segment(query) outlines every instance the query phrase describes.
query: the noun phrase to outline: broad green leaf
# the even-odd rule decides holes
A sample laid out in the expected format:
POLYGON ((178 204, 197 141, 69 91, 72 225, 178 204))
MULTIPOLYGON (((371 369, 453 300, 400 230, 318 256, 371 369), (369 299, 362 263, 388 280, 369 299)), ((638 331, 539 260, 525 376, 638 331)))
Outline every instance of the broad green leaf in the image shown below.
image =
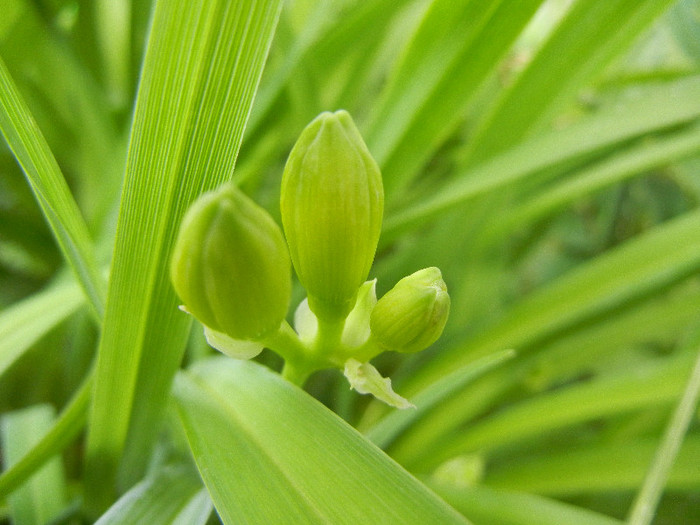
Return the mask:
POLYGON ((33 442, 30 449, 0 475, 0 500, 21 485, 34 473, 53 457, 59 454, 82 430, 86 422, 92 390, 92 379, 93 375, 91 371, 66 406, 60 415, 46 431, 40 440, 33 442))
POLYGON ((176 376, 175 391, 178 409, 193 455, 219 515, 226 524, 249 523, 410 523, 433 524, 466 523, 464 519, 353 429, 315 400, 268 369, 253 362, 218 358, 198 363, 191 371, 176 376))
POLYGON ((190 467, 167 467, 136 485, 119 499, 96 523, 96 525, 118 525, 122 524, 145 525, 205 525, 212 511, 212 504, 199 479, 190 467))
POLYGON ((0 58, 0 130, 25 173, 45 217, 50 226, 66 260, 70 265, 85 293, 89 303, 97 317, 101 318, 104 308, 103 282, 100 276, 95 262, 93 248, 86 224, 54 157, 15 85, 4 63, 0 58))
POLYGON ((481 525, 622 525, 623 522, 613 518, 554 500, 521 492, 497 490, 482 486, 459 487, 430 481, 429 486, 462 513, 481 525))
POLYGON ((122 466, 122 478, 126 486, 139 479, 162 415, 171 381, 181 359, 191 321, 180 311, 168 277, 169 255, 181 218, 189 204, 202 192, 213 188, 231 177, 246 122, 280 10, 280 2, 230 2, 219 0, 193 2, 177 1, 156 3, 135 111, 116 237, 104 325, 100 342, 87 451, 87 474, 88 504, 93 512, 103 510, 112 502, 115 477, 125 446, 127 455, 122 466))
POLYGON ((670 4, 670 0, 578 0, 526 69, 504 93, 494 110, 486 118, 469 145, 471 161, 483 160, 516 144, 535 131, 544 127, 564 103, 572 99, 576 92, 596 77, 614 57, 622 53, 642 31, 670 4))
POLYGON ((695 120, 700 114, 700 82, 697 77, 666 86, 645 90, 638 98, 628 99, 612 109, 607 109, 584 119, 568 128, 542 134, 505 151, 489 161, 455 174, 454 179, 428 195, 423 195, 421 200, 390 214, 385 221, 381 242, 386 243, 408 228, 478 197, 520 183, 532 174, 577 160, 619 145, 633 138, 695 120))
MULTIPOLYGON (((66 487, 63 467, 59 458, 54 458, 41 469, 24 485, 9 496, 8 500, 13 523, 17 525, 42 525, 56 518, 66 503, 66 487)), ((50 427, 54 418, 54 410, 48 405, 36 405, 28 408, 3 415, 1 421, 3 454, 6 468, 17 462, 42 436, 50 427)))
POLYGON ((17 359, 34 344, 78 309, 85 301, 84 295, 76 283, 56 283, 0 312, 0 378, 17 359))
MULTIPOLYGON (((496 467, 485 474, 484 483, 490 487, 560 497, 609 491, 636 490, 643 482, 649 462, 653 457, 658 444, 657 440, 645 438, 611 444, 583 447, 561 451, 551 450, 545 455, 529 455, 496 467)), ((666 490, 684 490, 697 492, 700 488, 700 469, 688 467, 697 464, 697 459, 700 455, 700 436, 691 434, 684 441, 666 485, 666 490)))

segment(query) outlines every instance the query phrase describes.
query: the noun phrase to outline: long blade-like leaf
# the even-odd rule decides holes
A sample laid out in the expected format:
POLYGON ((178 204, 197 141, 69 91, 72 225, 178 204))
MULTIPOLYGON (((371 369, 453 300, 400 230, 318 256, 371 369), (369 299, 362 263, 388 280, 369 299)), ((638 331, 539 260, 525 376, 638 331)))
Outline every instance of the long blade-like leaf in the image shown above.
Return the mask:
MULTIPOLYGON (((23 487, 16 491, 8 498, 13 523, 20 525, 41 525, 57 517, 66 503, 67 492, 63 467, 59 458, 54 458, 32 477, 23 487)), ((37 405, 4 415, 2 419, 2 444, 6 463, 11 465, 19 460, 41 437, 51 425, 54 417, 54 409, 48 405, 37 405)))
POLYGON ((97 521, 95 525, 118 525, 127 523, 138 525, 204 525, 212 512, 212 503, 195 472, 189 467, 168 467, 136 485, 123 496, 97 521))
POLYGON ((101 317, 104 309, 103 286, 95 261, 94 251, 87 226, 53 155, 14 83, 4 63, 0 58, 0 130, 25 173, 45 217, 66 259, 84 290, 90 304, 97 316, 101 317))
POLYGON ((27 350, 43 336, 77 310, 84 302, 84 297, 79 287, 74 283, 60 283, 51 286, 41 292, 11 306, 0 313, 0 378, 13 363, 27 350))
POLYGON ((578 507, 542 497, 524 493, 496 490, 482 486, 461 487, 449 485, 445 483, 430 483, 431 487, 454 506, 479 524, 486 525, 560 525, 623 525, 619 520, 578 507))
POLYGON ((611 59, 618 55, 670 4, 670 0, 579 0, 574 6, 526 70, 504 94, 493 113, 488 117, 469 145, 472 160, 482 160, 517 143, 534 130, 542 127, 553 114, 583 86, 600 73, 611 59))
POLYGON ((187 316, 177 310, 177 302, 168 278, 169 253, 183 213, 196 196, 230 178, 282 2, 189 1, 157 2, 136 107, 117 231, 104 326, 100 343, 96 381, 88 443, 87 472, 88 503, 97 511, 106 508, 113 498, 112 486, 128 433, 128 455, 123 471, 127 486, 138 478, 146 463, 144 455, 157 431, 169 387, 182 355, 190 323, 187 316))
POLYGON ((542 134, 505 151, 489 161, 465 170, 444 186, 409 207, 392 213, 384 223, 383 242, 387 242, 410 226, 414 226, 477 197, 517 183, 534 173, 599 152, 641 135, 665 129, 695 120, 700 114, 700 82, 696 77, 672 85, 653 89, 636 99, 627 101, 624 105, 595 114, 564 130, 542 134))
POLYGON ((196 462, 221 518, 226 524, 253 523, 295 524, 300 523, 407 523, 436 524, 466 523, 462 517, 344 422, 306 394, 264 367, 252 362, 232 360, 222 357, 199 363, 193 371, 178 376, 175 391, 178 409, 196 462))

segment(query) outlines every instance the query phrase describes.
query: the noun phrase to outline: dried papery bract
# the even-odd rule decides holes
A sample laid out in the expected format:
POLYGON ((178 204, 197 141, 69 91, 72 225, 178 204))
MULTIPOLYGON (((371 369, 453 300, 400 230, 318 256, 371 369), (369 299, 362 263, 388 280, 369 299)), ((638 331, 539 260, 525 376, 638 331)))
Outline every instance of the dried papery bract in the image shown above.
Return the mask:
POLYGON ((358 289, 367 278, 373 261, 381 228, 384 198, 380 171, 349 114, 342 110, 334 113, 323 112, 303 130, 288 159, 283 176, 281 194, 281 208, 282 220, 294 267, 301 282, 308 292, 310 309, 321 319, 331 321, 342 320, 353 307, 358 289))
POLYGON ((288 252, 281 230, 269 214, 240 191, 230 182, 214 192, 206 193, 194 203, 184 218, 174 249, 171 267, 171 278, 176 291, 190 313, 207 327, 236 339, 255 340, 277 330, 286 315, 291 293, 291 267, 288 252))

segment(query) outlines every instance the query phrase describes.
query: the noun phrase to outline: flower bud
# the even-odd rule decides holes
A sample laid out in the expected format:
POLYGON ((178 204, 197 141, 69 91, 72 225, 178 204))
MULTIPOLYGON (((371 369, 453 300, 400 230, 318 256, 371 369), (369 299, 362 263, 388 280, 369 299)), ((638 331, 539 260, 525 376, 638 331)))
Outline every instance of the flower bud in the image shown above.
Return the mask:
POLYGON ((373 261, 381 228, 384 196, 380 171, 349 114, 342 110, 335 113, 326 112, 321 114, 304 129, 291 152, 283 174, 281 196, 281 214, 292 261, 300 281, 308 292, 310 309, 321 319, 335 320, 344 318, 353 307, 358 289, 367 278, 373 261))
POLYGON ((414 273, 402 279, 378 301, 371 314, 370 323, 372 337, 382 348, 403 352, 415 352, 425 349, 439 338, 447 321, 450 305, 450 299, 439 268, 431 267, 414 273))
POLYGON ((290 261, 282 232, 270 215, 246 196, 232 184, 226 184, 216 191, 205 194, 195 201, 184 217, 175 245, 171 262, 171 278, 175 289, 189 312, 206 326, 236 339, 257 339, 278 328, 286 314, 291 292, 290 261))

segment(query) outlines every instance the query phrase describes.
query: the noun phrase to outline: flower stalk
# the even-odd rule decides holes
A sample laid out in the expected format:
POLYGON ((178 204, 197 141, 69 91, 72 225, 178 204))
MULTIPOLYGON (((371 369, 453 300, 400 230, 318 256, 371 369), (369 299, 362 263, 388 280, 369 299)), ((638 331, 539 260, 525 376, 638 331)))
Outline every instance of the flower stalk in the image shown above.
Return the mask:
POLYGON ((322 113, 303 130, 287 161, 282 180, 280 205, 284 235, 271 216, 231 183, 201 197, 187 213, 176 242, 171 265, 173 287, 185 304, 180 308, 202 322, 208 343, 233 358, 252 359, 266 347, 278 353, 285 361, 281 375, 299 387, 317 370, 331 368, 342 369, 352 388, 361 393, 370 393, 398 409, 414 406, 392 390, 390 382, 369 361, 383 351, 418 352, 433 343, 443 331, 449 310, 449 295, 438 268, 427 268, 404 278, 378 302, 376 295, 376 280, 366 281, 375 256, 382 221, 384 197, 380 171, 348 112, 322 113), (291 265, 309 296, 296 309, 293 328, 285 319, 291 294, 291 265))

